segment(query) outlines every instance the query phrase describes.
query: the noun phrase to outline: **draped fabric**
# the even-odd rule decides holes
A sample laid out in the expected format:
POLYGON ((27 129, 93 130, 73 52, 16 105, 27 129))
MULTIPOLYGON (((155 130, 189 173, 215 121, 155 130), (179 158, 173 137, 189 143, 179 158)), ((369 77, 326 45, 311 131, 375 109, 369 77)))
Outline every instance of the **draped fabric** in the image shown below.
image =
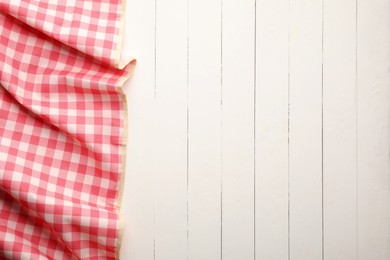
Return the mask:
POLYGON ((126 79, 130 78, 135 66, 135 59, 121 60, 121 47, 125 6, 124 0, 0 0, 0 259, 118 259, 121 237, 120 216, 119 211, 125 163, 126 139, 126 99, 121 89, 126 79))

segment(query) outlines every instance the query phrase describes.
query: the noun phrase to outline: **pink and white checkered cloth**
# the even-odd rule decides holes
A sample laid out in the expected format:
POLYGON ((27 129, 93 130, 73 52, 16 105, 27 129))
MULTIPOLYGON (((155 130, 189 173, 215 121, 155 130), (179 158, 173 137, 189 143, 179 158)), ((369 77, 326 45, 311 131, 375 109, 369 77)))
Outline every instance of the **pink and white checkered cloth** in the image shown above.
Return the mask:
POLYGON ((0 0, 0 259, 118 259, 121 234, 119 211, 125 163, 126 139, 126 99, 121 89, 124 81, 130 77, 135 66, 135 60, 120 61, 121 46, 125 5, 123 0, 0 0))

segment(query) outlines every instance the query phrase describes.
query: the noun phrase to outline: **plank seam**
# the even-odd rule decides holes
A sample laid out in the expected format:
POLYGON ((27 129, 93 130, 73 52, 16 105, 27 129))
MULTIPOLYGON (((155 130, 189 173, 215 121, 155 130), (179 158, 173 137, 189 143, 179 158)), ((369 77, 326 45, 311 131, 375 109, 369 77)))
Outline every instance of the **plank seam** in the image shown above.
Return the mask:
POLYGON ((355 20, 355 75, 355 106, 356 116, 355 120, 356 120, 355 124, 356 136, 355 135, 356 141, 356 147, 355 151, 356 161, 356 210, 356 253, 357 260, 359 260, 359 207, 358 209, 359 204, 359 200, 358 196, 359 194, 358 190, 359 182, 359 178, 358 155, 358 0, 355 0, 356 9, 355 20))
POLYGON ((290 77, 291 57, 290 59, 291 49, 291 0, 289 0, 288 3, 288 15, 289 13, 288 22, 288 138, 287 142, 288 144, 287 159, 288 183, 288 232, 288 260, 292 259, 291 258, 291 239, 290 235, 291 227, 291 219, 290 212, 291 214, 290 201, 290 84, 291 82, 290 77))
MULTIPOLYGON (((155 0, 154 3, 154 100, 156 100, 157 79, 157 28, 157 0, 155 0)), ((153 227, 154 232, 153 243, 153 259, 155 260, 156 258, 156 207, 156 196, 155 191, 155 187, 153 190, 154 195, 153 202, 153 223, 154 229, 153 227)), ((156 182, 156 175, 154 171, 154 177, 153 175, 154 181, 154 186, 155 186, 156 182)))
POLYGON ((222 260, 223 258, 223 103, 222 105, 223 99, 223 0, 220 0, 220 136, 221 134, 220 145, 220 259, 222 260))
POLYGON ((187 105, 186 112, 186 145, 186 186, 187 198, 186 207, 186 211, 187 231, 187 260, 189 259, 189 34, 189 12, 190 0, 187 0, 187 47, 186 45, 187 50, 187 54, 186 77, 187 77, 186 82, 186 107, 187 105))
POLYGON ((254 228, 253 232, 254 244, 254 250, 253 254, 254 256, 254 260, 256 260, 256 105, 257 101, 256 96, 257 91, 256 85, 257 87, 257 26, 257 0, 255 0, 254 3, 254 87, 253 91, 254 95, 254 119, 253 117, 254 122, 253 135, 254 140, 253 147, 254 158, 253 165, 253 177, 254 181, 253 185, 254 195, 254 203, 253 207, 254 213, 254 218, 253 222, 254 228))

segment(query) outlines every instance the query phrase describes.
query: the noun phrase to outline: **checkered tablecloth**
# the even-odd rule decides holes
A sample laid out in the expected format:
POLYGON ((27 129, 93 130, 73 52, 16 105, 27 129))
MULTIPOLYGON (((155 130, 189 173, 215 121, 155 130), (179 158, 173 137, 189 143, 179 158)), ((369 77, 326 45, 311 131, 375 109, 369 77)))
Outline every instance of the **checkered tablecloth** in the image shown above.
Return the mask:
POLYGON ((126 79, 130 77, 136 61, 120 61, 121 45, 125 4, 120 0, 0 0, 0 258, 11 259, 114 259, 118 257, 121 236, 119 210, 125 163, 126 139, 126 99, 121 87, 126 79))

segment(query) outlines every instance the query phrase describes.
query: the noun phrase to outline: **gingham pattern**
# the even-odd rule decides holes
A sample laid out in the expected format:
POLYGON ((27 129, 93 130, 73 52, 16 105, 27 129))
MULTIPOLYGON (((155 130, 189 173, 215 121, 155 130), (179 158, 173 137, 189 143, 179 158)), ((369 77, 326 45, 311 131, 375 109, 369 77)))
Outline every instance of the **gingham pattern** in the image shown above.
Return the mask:
POLYGON ((124 10, 124 5, 121 0, 22 0, 0 0, 0 9, 28 25, 43 32, 52 38, 92 56, 97 59, 108 64, 119 67, 119 59, 117 54, 119 50, 119 31, 121 23, 121 14, 124 10))
MULTIPOLYGON (((78 5, 85 2, 92 3, 93 7, 108 4, 107 10, 113 11, 114 16, 98 16, 97 20, 90 19, 88 23, 99 23, 101 19, 109 21, 105 28, 114 27, 102 42, 97 35, 97 27, 90 26, 87 36, 71 40, 82 27, 77 22, 65 36, 55 26, 63 28, 60 21, 66 13, 56 13, 55 17, 60 19, 50 20, 51 12, 47 12, 52 6, 46 1, 12 1, 8 5, 1 0, 0 17, 0 258, 13 259, 115 259, 118 255, 119 228, 118 200, 120 196, 120 184, 124 165, 125 137, 125 97, 119 87, 133 72, 134 62, 122 69, 116 68, 117 44, 121 4, 117 1, 71 1, 78 5), (95 49, 88 45, 89 39, 94 39, 95 49), (53 23, 55 27, 47 27, 46 23, 53 23), (29 9, 33 4, 39 8, 29 9)), ((71 10, 88 15, 88 5, 71 10)), ((55 5, 61 11, 61 5, 55 5)))

